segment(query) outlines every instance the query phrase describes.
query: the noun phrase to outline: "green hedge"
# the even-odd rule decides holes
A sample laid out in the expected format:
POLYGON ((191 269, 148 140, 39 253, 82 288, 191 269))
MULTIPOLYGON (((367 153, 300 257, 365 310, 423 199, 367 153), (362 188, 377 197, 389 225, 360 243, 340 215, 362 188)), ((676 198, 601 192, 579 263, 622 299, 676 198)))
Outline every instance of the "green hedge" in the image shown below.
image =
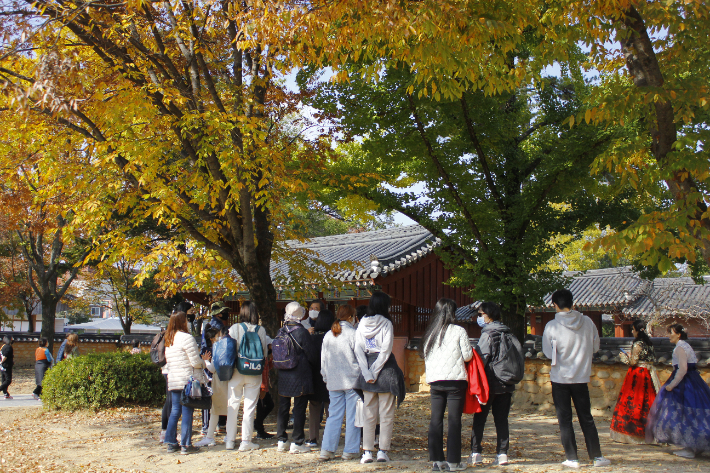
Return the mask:
POLYGON ((45 408, 73 410, 80 409, 98 409, 122 405, 149 404, 162 404, 165 396, 165 382, 159 368, 151 362, 148 354, 132 355, 126 352, 83 355, 68 359, 47 371, 43 383, 42 400, 45 408))

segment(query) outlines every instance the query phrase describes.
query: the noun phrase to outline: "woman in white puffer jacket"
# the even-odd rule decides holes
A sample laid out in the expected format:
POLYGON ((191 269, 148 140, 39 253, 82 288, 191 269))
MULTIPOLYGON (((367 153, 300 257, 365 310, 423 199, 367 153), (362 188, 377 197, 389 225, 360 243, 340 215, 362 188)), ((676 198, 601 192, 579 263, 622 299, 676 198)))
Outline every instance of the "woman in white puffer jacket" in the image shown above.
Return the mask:
POLYGON ((431 416, 428 437, 429 458, 433 463, 433 471, 459 471, 465 469, 465 463, 461 463, 461 422, 467 387, 467 375, 465 363, 472 359, 473 353, 469 338, 465 329, 455 324, 456 303, 450 299, 442 298, 437 302, 430 322, 421 340, 420 351, 425 360, 426 381, 430 385, 431 401, 431 416), (448 403, 448 433, 446 459, 443 450, 443 418, 448 403))
POLYGON ((186 314, 181 311, 171 316, 165 335, 165 348, 166 368, 168 379, 168 389, 171 395, 172 407, 167 427, 165 438, 168 454, 180 450, 182 455, 192 453, 200 449, 192 446, 191 438, 192 432, 193 408, 182 406, 180 402, 181 393, 191 376, 203 382, 203 371, 204 363, 200 355, 200 350, 194 337, 189 333, 186 314), (177 425, 182 413, 181 436, 181 441, 178 445, 177 436, 177 425))

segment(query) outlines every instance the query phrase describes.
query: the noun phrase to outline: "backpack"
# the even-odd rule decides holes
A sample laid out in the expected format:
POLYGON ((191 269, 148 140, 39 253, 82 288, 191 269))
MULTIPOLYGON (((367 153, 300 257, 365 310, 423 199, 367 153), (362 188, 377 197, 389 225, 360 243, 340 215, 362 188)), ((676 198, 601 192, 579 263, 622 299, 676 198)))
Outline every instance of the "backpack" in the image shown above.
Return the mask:
POLYGON ((302 350, 302 348, 292 335, 292 332, 299 327, 295 326, 290 329, 286 327, 278 333, 276 337, 272 342, 272 355, 275 369, 286 370, 295 368, 298 364, 298 358, 296 348, 297 347, 302 350))
POLYGON ((212 347, 212 361, 215 367, 215 371, 220 381, 228 381, 232 378, 237 359, 237 350, 236 341, 228 335, 215 342, 212 347))
POLYGON ((239 324, 245 332, 240 343, 237 355, 237 368, 238 372, 244 375, 261 375, 264 367, 264 352, 260 337, 258 336, 259 325, 256 325, 254 331, 249 331, 244 323, 239 324))
POLYGON ((512 385, 519 383, 522 379, 524 374, 524 359, 522 347, 517 338, 508 332, 501 333, 497 357, 490 364, 496 378, 505 384, 512 385))
POLYGON ((151 344, 150 353, 151 361, 160 367, 166 365, 165 352, 165 331, 163 330, 155 336, 151 344))

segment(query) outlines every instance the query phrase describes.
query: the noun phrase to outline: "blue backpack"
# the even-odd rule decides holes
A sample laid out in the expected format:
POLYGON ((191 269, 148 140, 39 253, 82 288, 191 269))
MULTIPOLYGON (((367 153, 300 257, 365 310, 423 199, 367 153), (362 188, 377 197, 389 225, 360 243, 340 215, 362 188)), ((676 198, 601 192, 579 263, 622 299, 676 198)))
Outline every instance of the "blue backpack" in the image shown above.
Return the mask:
POLYGON ((244 332, 239 348, 237 358, 237 368, 238 372, 244 375, 261 375, 264 367, 264 356, 263 347, 258 332, 260 327, 256 325, 254 331, 249 331, 245 324, 241 323, 240 325, 244 332))
POLYGON ((225 336, 212 345, 212 360, 215 367, 215 371, 220 381, 228 381, 232 378, 236 361, 236 356, 237 352, 236 341, 228 335, 225 336))

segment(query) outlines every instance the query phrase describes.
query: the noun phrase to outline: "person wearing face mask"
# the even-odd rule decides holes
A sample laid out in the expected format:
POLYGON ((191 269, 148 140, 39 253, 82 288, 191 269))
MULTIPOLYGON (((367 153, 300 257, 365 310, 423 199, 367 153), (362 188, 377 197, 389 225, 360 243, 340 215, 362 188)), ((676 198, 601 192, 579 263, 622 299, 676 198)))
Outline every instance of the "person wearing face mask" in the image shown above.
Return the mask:
POLYGON ((474 413, 471 442, 471 452, 470 461, 471 465, 482 464, 482 439, 487 418, 490 411, 492 412, 497 434, 496 457, 494 464, 501 465, 508 465, 509 433, 508 418, 512 400, 512 394, 515 390, 515 384, 511 384, 499 378, 493 366, 505 363, 517 363, 516 357, 522 357, 522 353, 509 352, 505 353, 501 350, 502 337, 513 335, 510 328, 500 322, 500 308, 493 302, 483 302, 479 308, 477 321, 482 330, 476 349, 481 358, 489 387, 489 401, 481 406, 481 412, 474 413))
POLYGON ((309 333, 313 334, 315 330, 315 324, 317 319, 320 312, 325 309, 325 304, 319 300, 315 300, 310 303, 308 312, 307 316, 300 322, 309 332, 309 333))

